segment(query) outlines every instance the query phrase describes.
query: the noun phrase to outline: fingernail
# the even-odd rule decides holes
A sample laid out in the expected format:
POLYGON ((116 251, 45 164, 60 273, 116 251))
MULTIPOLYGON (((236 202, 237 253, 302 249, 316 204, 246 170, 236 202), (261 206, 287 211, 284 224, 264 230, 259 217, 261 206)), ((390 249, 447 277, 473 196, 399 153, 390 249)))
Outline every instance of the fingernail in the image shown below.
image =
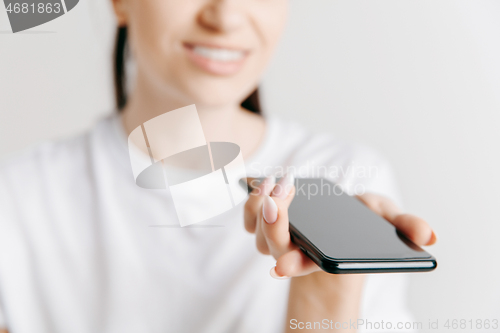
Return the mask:
POLYGON ((262 208, 263 216, 265 221, 270 224, 274 223, 277 219, 278 213, 278 208, 276 204, 272 198, 268 195, 266 195, 264 199, 262 208))
POLYGON ((283 176, 275 187, 271 195, 275 197, 277 197, 281 199, 285 199, 289 194, 293 187, 295 179, 294 175, 291 173, 287 173, 284 177, 283 176))
POLYGON ((278 275, 278 273, 276 271, 276 266, 274 266, 270 271, 271 278, 272 277, 276 279, 282 280, 286 279, 290 279, 289 278, 288 276, 284 276, 278 275))
POLYGON ((437 237, 433 229, 432 232, 430 239, 426 245, 432 245, 436 243, 437 241, 437 237))

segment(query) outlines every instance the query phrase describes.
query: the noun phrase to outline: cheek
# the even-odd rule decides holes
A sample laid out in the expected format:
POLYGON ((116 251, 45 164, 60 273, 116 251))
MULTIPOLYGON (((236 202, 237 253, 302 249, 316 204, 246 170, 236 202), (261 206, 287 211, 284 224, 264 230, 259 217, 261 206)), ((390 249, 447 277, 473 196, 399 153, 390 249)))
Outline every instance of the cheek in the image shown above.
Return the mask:
POLYGON ((270 0, 269 3, 263 2, 260 6, 256 5, 252 13, 252 14, 255 19, 253 23, 256 31, 256 34, 260 40, 261 50, 260 58, 267 63, 275 49, 286 25, 287 14, 288 10, 288 0, 270 0))
POLYGON ((129 27, 129 38, 132 49, 133 55, 139 67, 152 74, 167 76, 171 67, 169 64, 178 62, 178 58, 181 51, 181 47, 179 34, 190 29, 187 25, 194 14, 192 8, 184 4, 177 1, 163 1, 142 0, 134 2, 132 9, 133 13, 131 16, 129 27))

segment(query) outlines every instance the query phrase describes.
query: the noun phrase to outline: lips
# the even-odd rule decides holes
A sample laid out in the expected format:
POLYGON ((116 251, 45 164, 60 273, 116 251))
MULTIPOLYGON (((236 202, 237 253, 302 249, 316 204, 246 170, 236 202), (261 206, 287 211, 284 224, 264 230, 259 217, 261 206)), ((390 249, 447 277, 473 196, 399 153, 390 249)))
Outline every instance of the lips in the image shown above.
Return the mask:
POLYGON ((185 43, 184 47, 187 52, 188 57, 195 66, 204 71, 210 74, 226 76, 235 74, 241 70, 247 58, 249 53, 247 50, 210 45, 185 43))

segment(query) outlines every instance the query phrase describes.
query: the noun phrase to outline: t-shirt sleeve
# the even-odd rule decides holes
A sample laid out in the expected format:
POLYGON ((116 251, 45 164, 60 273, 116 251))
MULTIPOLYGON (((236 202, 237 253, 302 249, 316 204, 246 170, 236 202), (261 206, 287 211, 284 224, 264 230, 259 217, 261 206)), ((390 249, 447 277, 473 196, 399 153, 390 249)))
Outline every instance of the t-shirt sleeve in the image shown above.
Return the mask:
POLYGON ((357 195, 365 193, 375 193, 387 197, 393 201, 401 208, 402 202, 392 166, 388 161, 377 152, 368 147, 353 145, 345 145, 342 149, 346 155, 336 167, 339 171, 335 180, 338 183, 351 195, 357 195))
POLYGON ((401 201, 391 164, 376 151, 368 147, 341 141, 328 134, 308 136, 303 135, 302 139, 303 143, 294 151, 290 165, 299 165, 294 170, 295 176, 301 178, 326 178, 339 185, 347 194, 356 195, 368 192, 379 194, 392 199, 397 205, 401 206, 401 201))

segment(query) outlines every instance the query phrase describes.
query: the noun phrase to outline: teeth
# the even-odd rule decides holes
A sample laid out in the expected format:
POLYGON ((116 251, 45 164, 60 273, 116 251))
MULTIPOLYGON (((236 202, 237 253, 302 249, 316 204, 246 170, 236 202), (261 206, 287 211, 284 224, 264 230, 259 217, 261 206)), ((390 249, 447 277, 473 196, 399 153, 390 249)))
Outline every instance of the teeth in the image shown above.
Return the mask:
POLYGON ((226 49, 215 48, 211 48, 199 46, 195 46, 193 49, 194 52, 202 56, 211 60, 227 62, 234 61, 242 59, 245 55, 243 51, 230 50, 226 49))

